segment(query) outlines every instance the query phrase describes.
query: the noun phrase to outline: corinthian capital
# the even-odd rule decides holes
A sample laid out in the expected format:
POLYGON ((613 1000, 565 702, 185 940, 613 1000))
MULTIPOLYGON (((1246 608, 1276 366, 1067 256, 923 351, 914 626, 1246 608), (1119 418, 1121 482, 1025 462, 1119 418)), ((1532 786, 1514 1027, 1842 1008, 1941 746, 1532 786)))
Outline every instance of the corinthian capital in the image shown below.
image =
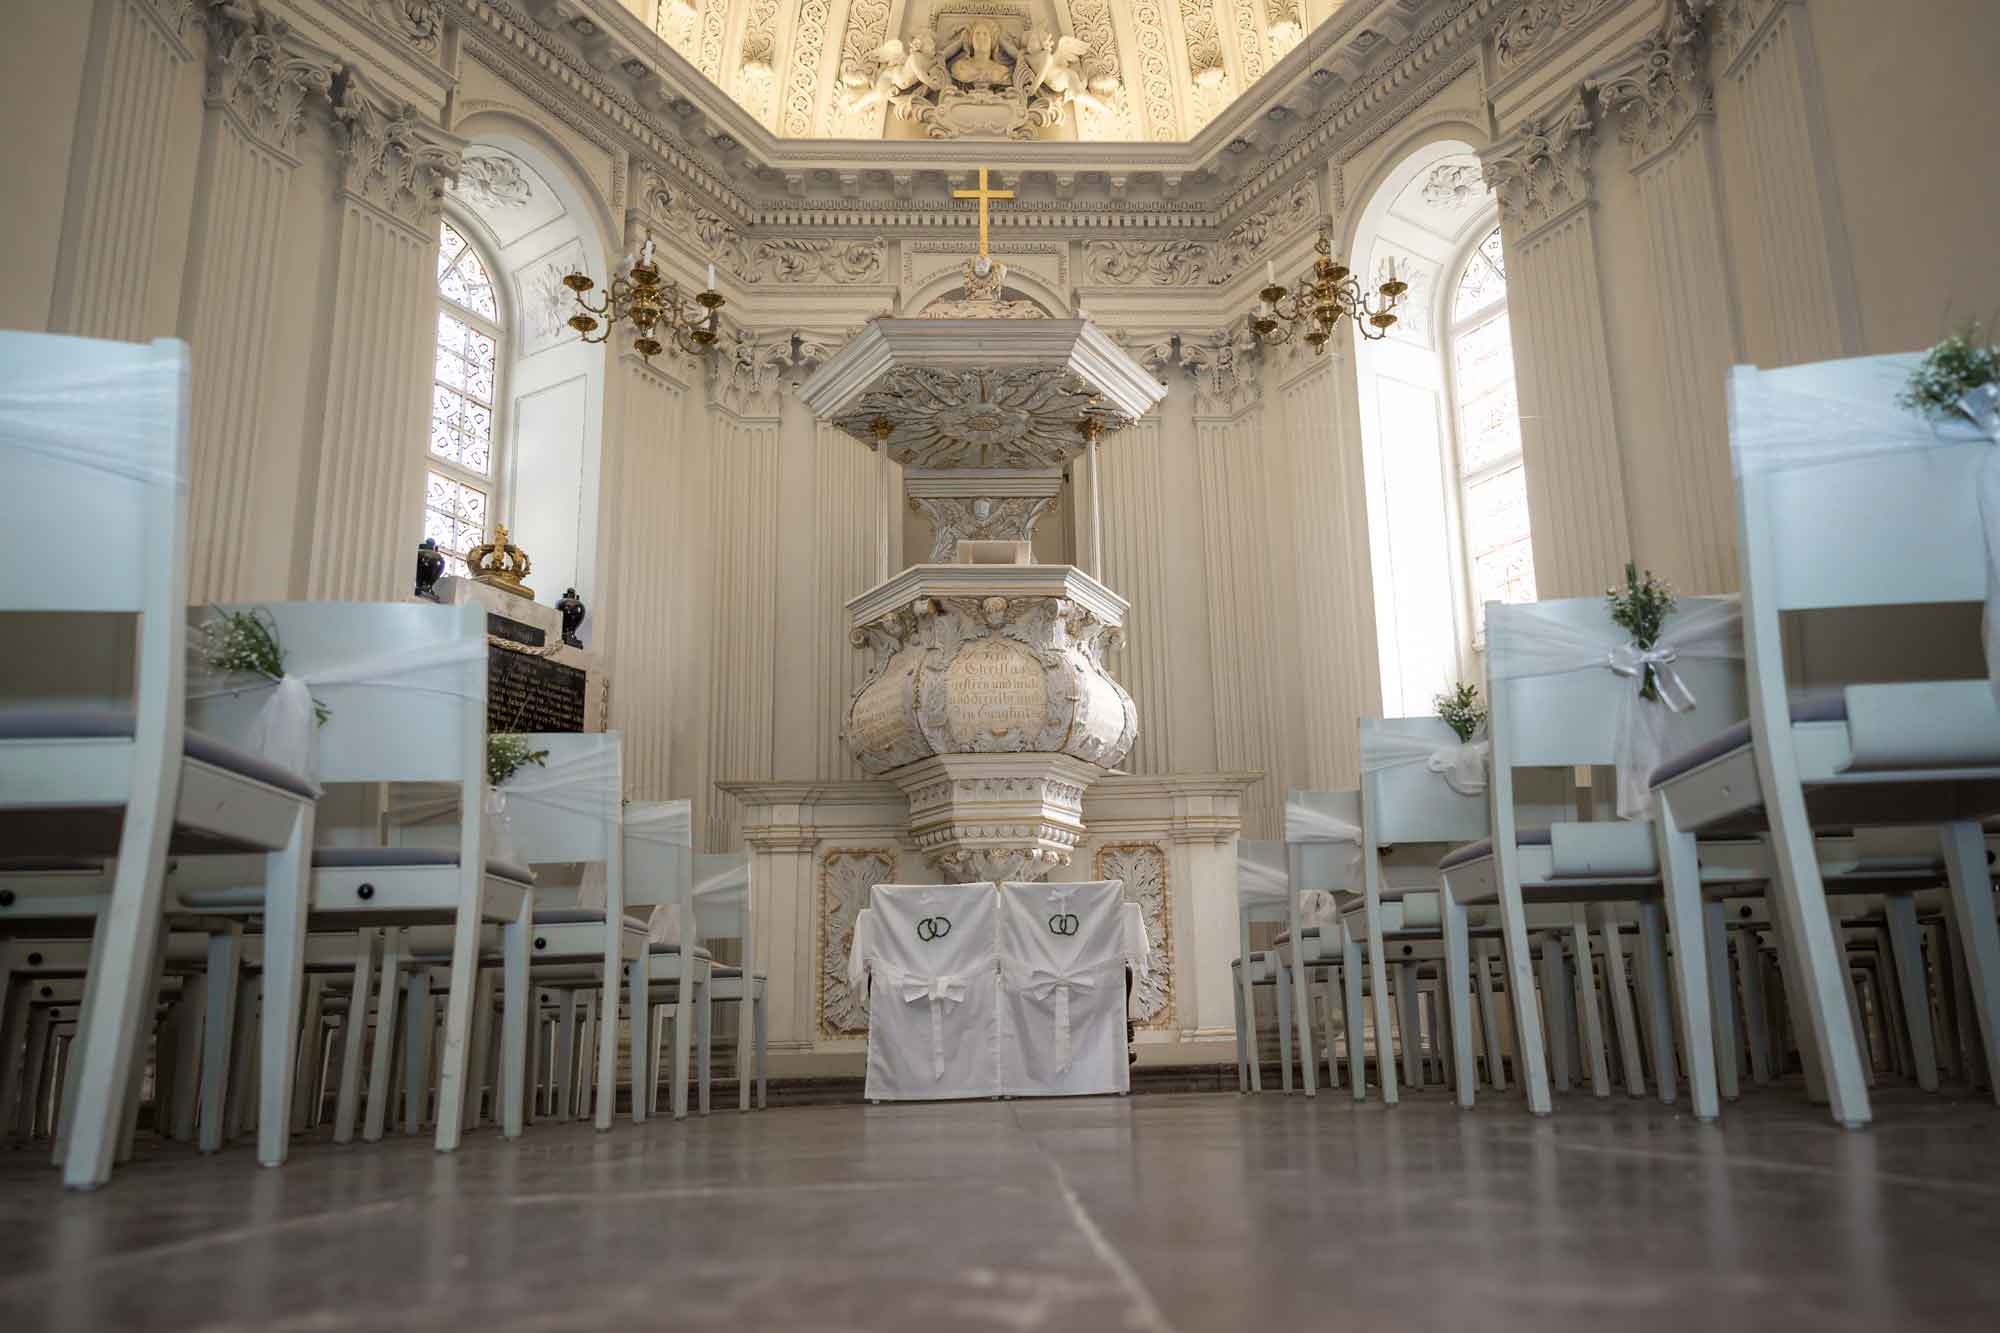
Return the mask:
POLYGON ((246 132, 288 155, 310 107, 325 102, 342 67, 337 59, 297 39, 285 23, 258 5, 239 3, 212 4, 207 12, 208 52, 206 90, 208 103, 233 115, 246 132))
POLYGON ((1669 10, 1660 31, 1644 39, 1623 58, 1597 75, 1600 109, 1621 117, 1620 140, 1628 149, 1637 168, 1677 143, 1695 121, 1713 112, 1713 90, 1706 71, 1706 0, 1682 0, 1669 10))
POLYGON ((1511 240, 1525 240, 1591 202, 1593 187, 1589 160, 1596 126, 1591 87, 1583 87, 1562 104, 1540 115, 1531 117, 1480 155, 1487 183, 1498 195, 1502 219, 1511 240))
POLYGON ((422 119, 414 106, 389 103, 370 92, 352 70, 344 72, 334 93, 334 114, 343 166, 343 188, 351 195, 375 206, 414 228, 427 232, 437 225, 445 189, 457 179, 465 142, 422 119))

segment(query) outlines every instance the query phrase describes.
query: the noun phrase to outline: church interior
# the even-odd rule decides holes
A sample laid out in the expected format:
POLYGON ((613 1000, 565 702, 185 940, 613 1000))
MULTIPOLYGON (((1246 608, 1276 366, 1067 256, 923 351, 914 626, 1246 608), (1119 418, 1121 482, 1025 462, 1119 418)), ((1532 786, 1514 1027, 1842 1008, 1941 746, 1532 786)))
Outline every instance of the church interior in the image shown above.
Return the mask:
POLYGON ((79 0, 12 5, 0 73, 0 1224, 0 1325, 12 1329, 677 1328, 1202 1330, 1352 1318, 1378 1328, 1993 1328, 2000 1300, 2000 331, 2000 14, 1991 0, 79 0))

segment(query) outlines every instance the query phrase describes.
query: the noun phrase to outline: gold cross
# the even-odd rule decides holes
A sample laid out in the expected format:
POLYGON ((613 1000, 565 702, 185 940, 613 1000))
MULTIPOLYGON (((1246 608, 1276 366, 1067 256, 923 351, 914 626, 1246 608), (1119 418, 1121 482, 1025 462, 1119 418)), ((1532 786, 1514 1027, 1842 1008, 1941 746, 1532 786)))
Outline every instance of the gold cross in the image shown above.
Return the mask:
POLYGON ((979 188, 975 190, 953 190, 952 197, 958 199, 979 199, 979 254, 985 257, 988 253, 989 201, 1015 198, 1013 190, 992 190, 988 188, 988 168, 981 167, 979 173, 979 188))

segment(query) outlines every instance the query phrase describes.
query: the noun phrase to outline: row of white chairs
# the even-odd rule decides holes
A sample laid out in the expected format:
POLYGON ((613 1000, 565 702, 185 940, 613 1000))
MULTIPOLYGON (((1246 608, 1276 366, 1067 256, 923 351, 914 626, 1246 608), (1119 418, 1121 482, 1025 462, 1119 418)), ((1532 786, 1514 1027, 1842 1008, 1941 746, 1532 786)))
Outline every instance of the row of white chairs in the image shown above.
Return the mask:
POLYGON ((756 969, 748 856, 696 857, 688 845, 686 803, 626 804, 618 734, 531 736, 546 766, 524 768, 498 797, 486 790, 488 645, 483 607, 416 604, 278 603, 249 608, 272 628, 285 656, 283 681, 210 676, 189 659, 186 348, 0 333, 0 452, 10 477, 0 529, 0 614, 36 637, 10 643, 0 729, 0 1136, 47 1134, 69 1186, 100 1186, 131 1152, 148 1082, 157 1127, 211 1151, 254 1124, 260 1162, 283 1163, 293 1134, 334 1101, 335 1140, 381 1135, 400 1086, 406 1128, 432 1125, 441 1152, 488 1116, 512 1137, 539 1104, 558 1115, 589 1085, 596 1125, 610 1127, 621 1022, 628 1028, 632 1118, 657 1104, 657 1050, 672 1019, 674 1113, 686 1114, 690 1046, 700 1044, 704 1111, 710 1005, 737 999, 739 1105, 761 1096, 763 976, 756 969), (579 889, 538 882, 536 867, 594 865, 579 889), (726 967, 700 942, 732 931, 743 958, 726 967))
POLYGON ((1915 358, 1883 357, 1765 372, 1741 367, 1730 383, 1743 575, 1742 598, 1682 598, 1650 652, 1631 643, 1600 597, 1486 607, 1486 738, 1478 754, 1435 718, 1363 719, 1357 791, 1292 794, 1284 847, 1244 845, 1239 1055, 1245 1087, 1258 1083, 1258 1055, 1247 1031, 1258 983, 1287 991, 1284 1018, 1298 1034, 1303 1088, 1315 1092, 1314 976, 1339 978, 1323 1034, 1341 1024, 1353 1093, 1363 1095, 1370 1030, 1384 1099, 1396 1100, 1398 1040, 1407 1078, 1430 1060, 1469 1108, 1479 1086, 1518 1086, 1532 1112, 1546 1114, 1571 1080, 1674 1100, 1683 1081, 1695 1116, 1711 1120, 1749 1077, 1768 1082, 1794 1040, 1808 1094, 1844 1126, 1868 1124, 1878 1066, 1934 1090, 1942 1069, 1987 1089, 2000 1062, 2000 943, 1984 821, 2000 812, 2000 715, 1991 668, 1941 635, 1909 641, 1905 608, 1988 604, 1993 440, 1924 423, 1894 403, 1915 358), (1277 944, 1253 953, 1248 925, 1258 914, 1283 918, 1277 944), (1310 920, 1305 896, 1325 891, 1335 905, 1321 924, 1310 920), (1610 769, 1618 791, 1571 780, 1610 769), (1832 639, 1805 617, 1843 615, 1832 639), (1639 696, 1650 668, 1661 698, 1639 696))

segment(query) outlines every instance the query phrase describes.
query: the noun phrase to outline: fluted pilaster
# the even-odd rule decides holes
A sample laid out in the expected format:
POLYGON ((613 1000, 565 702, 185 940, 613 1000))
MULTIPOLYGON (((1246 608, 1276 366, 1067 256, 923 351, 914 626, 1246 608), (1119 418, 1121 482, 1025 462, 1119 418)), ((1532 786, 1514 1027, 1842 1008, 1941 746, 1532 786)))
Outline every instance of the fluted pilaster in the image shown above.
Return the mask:
POLYGON ((1662 330, 1662 401, 1672 406, 1657 444, 1668 453, 1677 485, 1658 501, 1678 505, 1683 550, 1661 565, 1670 579, 1689 591, 1722 592, 1736 588, 1734 493, 1730 467, 1725 385, 1729 368, 1742 358, 1717 183, 1713 91, 1706 74, 1706 43, 1699 21, 1676 9, 1661 32, 1599 78, 1601 107, 1620 118, 1620 139, 1629 152, 1646 219, 1657 316, 1662 330))
POLYGON ((1755 225, 1748 258, 1762 277, 1764 298, 1770 306, 1771 361, 1789 364, 1856 355, 1861 349, 1857 295, 1836 180, 1829 155, 1806 10, 1802 0, 1725 0, 1713 21, 1716 43, 1725 62, 1722 76, 1740 99, 1740 136, 1744 158, 1742 179, 1753 193, 1755 225))
POLYGON ((723 406, 711 410, 713 452, 710 490, 712 579, 710 601, 715 617, 710 646, 706 783, 695 795, 697 817, 705 816, 706 844, 712 851, 730 848, 738 841, 738 802, 713 788, 715 781, 752 779, 770 773, 773 760, 774 669, 777 626, 778 544, 776 538, 781 423, 773 400, 769 415, 742 416, 723 406))
POLYGON ((1590 159, 1596 122, 1590 102, 1579 96, 1546 114, 1531 118, 1482 155, 1488 180, 1499 197, 1507 264, 1509 298, 1538 594, 1544 598, 1583 595, 1601 590, 1629 556, 1630 542, 1598 269, 1590 159))
POLYGON ((175 86, 193 55, 187 39, 198 7, 183 0, 99 0, 85 75, 50 318, 52 331, 109 339, 136 340, 145 336, 168 129, 175 86))
MULTIPOLYGON (((247 586, 246 543, 255 526, 252 510, 259 449, 267 439, 267 357, 280 264, 281 237, 290 179, 298 161, 292 150, 310 115, 323 107, 339 66, 321 54, 288 49, 279 30, 260 14, 253 26, 217 11, 209 25, 208 73, 192 242, 181 310, 181 331, 193 350, 190 598, 195 602, 231 600, 283 590, 247 586)), ((289 505, 289 496, 261 498, 289 505)))
POLYGON ((816 423, 813 456, 815 475, 815 630, 813 634, 815 701, 814 772, 819 779, 857 779, 865 776, 840 732, 847 703, 867 676, 867 656, 849 646, 847 600, 880 582, 881 542, 883 471, 893 466, 882 453, 866 449, 827 422, 816 423))
POLYGON ((1168 586, 1172 571, 1166 548, 1172 529, 1165 491, 1162 426, 1156 411, 1130 427, 1101 439, 1098 450, 1104 583, 1129 602, 1123 645, 1107 654, 1109 670, 1134 699, 1139 714, 1138 739, 1121 767, 1133 773, 1164 774, 1177 770, 1173 722, 1173 681, 1168 586))
POLYGON ((419 120, 411 109, 388 110, 349 72, 335 91, 335 115, 342 159, 333 312, 328 331, 326 400, 320 440, 309 595, 366 601, 405 595, 421 523, 424 441, 434 354, 435 265, 442 192, 456 173, 462 142, 419 120))

